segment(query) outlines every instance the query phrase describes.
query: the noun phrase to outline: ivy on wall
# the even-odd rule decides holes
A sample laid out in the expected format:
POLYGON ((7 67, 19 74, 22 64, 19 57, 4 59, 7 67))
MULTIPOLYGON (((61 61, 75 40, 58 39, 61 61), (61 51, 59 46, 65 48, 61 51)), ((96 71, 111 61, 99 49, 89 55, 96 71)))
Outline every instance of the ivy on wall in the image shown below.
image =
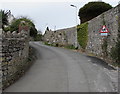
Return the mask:
POLYGON ((107 37, 105 37, 103 41, 103 44, 101 45, 102 47, 102 51, 104 56, 102 57, 107 57, 108 55, 107 48, 108 44, 107 40, 108 42, 107 37))
POLYGON ((87 22, 85 23, 84 23, 80 25, 77 26, 77 34, 78 42, 83 49, 85 49, 87 44, 88 38, 88 22, 87 22))
POLYGON ((111 49, 111 56, 113 59, 115 64, 116 63, 119 67, 120 65, 120 41, 118 41, 117 43, 116 41, 116 46, 111 49))
POLYGON ((115 47, 114 46, 111 50, 111 56, 113 59, 115 64, 118 64, 116 65, 120 67, 120 17, 118 20, 118 26, 119 24, 118 29, 118 36, 117 41, 115 47))

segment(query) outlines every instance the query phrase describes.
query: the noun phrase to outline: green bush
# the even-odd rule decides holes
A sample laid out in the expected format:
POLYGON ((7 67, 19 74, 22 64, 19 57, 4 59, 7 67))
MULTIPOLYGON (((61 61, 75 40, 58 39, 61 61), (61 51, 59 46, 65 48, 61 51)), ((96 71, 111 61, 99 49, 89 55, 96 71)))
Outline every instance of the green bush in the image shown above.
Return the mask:
POLYGON ((26 24, 27 22, 27 24, 30 29, 30 36, 35 38, 37 35, 37 29, 36 29, 34 24, 30 19, 25 17, 20 17, 22 18, 16 19, 14 20, 10 26, 10 30, 11 32, 16 31, 18 32, 19 26, 21 22, 21 21, 25 21, 26 24))
POLYGON ((4 26, 9 24, 8 19, 8 17, 11 12, 9 10, 5 11, 6 10, 0 10, 0 27, 1 29, 1 26, 4 31, 4 26))
POLYGON ((36 41, 42 41, 42 34, 37 34, 37 36, 33 39, 36 41))
POLYGON ((77 26, 77 35, 78 41, 81 47, 84 49, 86 48, 88 37, 88 23, 86 23, 88 22, 84 23, 80 25, 77 26))
POLYGON ((50 46, 54 46, 51 44, 49 44, 49 42, 44 42, 45 45, 50 46))
POLYGON ((71 45, 68 45, 66 46, 65 47, 65 48, 72 49, 78 49, 74 47, 76 46, 71 45))
POLYGON ((10 31, 10 27, 8 26, 9 27, 4 27, 4 31, 6 32, 10 31))
POLYGON ((90 20, 95 17, 108 10, 112 8, 113 7, 109 4, 102 2, 90 2, 86 4, 81 8, 80 8, 79 12, 78 16, 79 15, 81 22, 82 23, 83 23, 90 20))

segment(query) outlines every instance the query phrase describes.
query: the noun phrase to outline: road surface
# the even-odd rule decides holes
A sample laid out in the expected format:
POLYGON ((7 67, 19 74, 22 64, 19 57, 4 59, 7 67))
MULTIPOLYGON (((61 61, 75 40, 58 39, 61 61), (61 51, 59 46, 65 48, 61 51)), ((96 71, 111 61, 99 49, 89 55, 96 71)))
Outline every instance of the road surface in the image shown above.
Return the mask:
POLYGON ((101 60, 89 56, 83 55, 78 52, 62 48, 52 47, 41 44, 43 43, 35 42, 31 42, 30 45, 32 46, 36 49, 37 59, 34 63, 32 67, 26 72, 26 74, 22 77, 15 83, 6 89, 5 92, 113 92, 117 91, 118 76, 117 72, 118 71, 107 65, 101 60))

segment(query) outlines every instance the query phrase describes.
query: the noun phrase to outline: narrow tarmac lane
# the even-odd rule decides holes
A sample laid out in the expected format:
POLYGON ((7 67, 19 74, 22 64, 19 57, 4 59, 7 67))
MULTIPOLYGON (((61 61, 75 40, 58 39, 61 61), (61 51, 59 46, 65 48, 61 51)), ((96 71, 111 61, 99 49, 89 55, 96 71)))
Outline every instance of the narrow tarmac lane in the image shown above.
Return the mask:
POLYGON ((50 47, 38 42, 31 42, 30 45, 36 49, 37 59, 34 63, 33 65, 26 74, 22 77, 15 83, 6 89, 5 92, 113 92, 117 91, 118 76, 118 72, 112 68, 106 65, 102 65, 102 61, 98 59, 94 59, 94 58, 83 55, 77 52, 66 49, 54 47, 50 47))

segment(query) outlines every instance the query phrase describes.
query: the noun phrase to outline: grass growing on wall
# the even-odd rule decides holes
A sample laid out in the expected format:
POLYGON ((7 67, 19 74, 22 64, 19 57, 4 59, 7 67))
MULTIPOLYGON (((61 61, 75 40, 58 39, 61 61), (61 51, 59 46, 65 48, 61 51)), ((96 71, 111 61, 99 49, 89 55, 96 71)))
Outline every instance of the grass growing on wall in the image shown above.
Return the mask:
POLYGON ((103 42, 102 49, 104 57, 107 57, 108 56, 107 47, 108 46, 107 37, 106 37, 103 42))
POLYGON ((115 47, 114 46, 111 50, 111 56, 113 59, 114 60, 114 64, 118 66, 119 68, 120 66, 120 18, 118 18, 118 36, 117 41, 115 47))
POLYGON ((77 35, 78 41, 81 47, 84 49, 86 48, 88 37, 88 22, 82 24, 77 26, 77 35))
POLYGON ((114 61, 114 65, 115 64, 120 67, 120 30, 118 30, 118 37, 115 47, 114 46, 111 50, 111 57, 112 57, 114 61))
POLYGON ((65 48, 70 49, 78 49, 74 47, 76 46, 71 45, 68 45, 66 46, 65 47, 65 48))

